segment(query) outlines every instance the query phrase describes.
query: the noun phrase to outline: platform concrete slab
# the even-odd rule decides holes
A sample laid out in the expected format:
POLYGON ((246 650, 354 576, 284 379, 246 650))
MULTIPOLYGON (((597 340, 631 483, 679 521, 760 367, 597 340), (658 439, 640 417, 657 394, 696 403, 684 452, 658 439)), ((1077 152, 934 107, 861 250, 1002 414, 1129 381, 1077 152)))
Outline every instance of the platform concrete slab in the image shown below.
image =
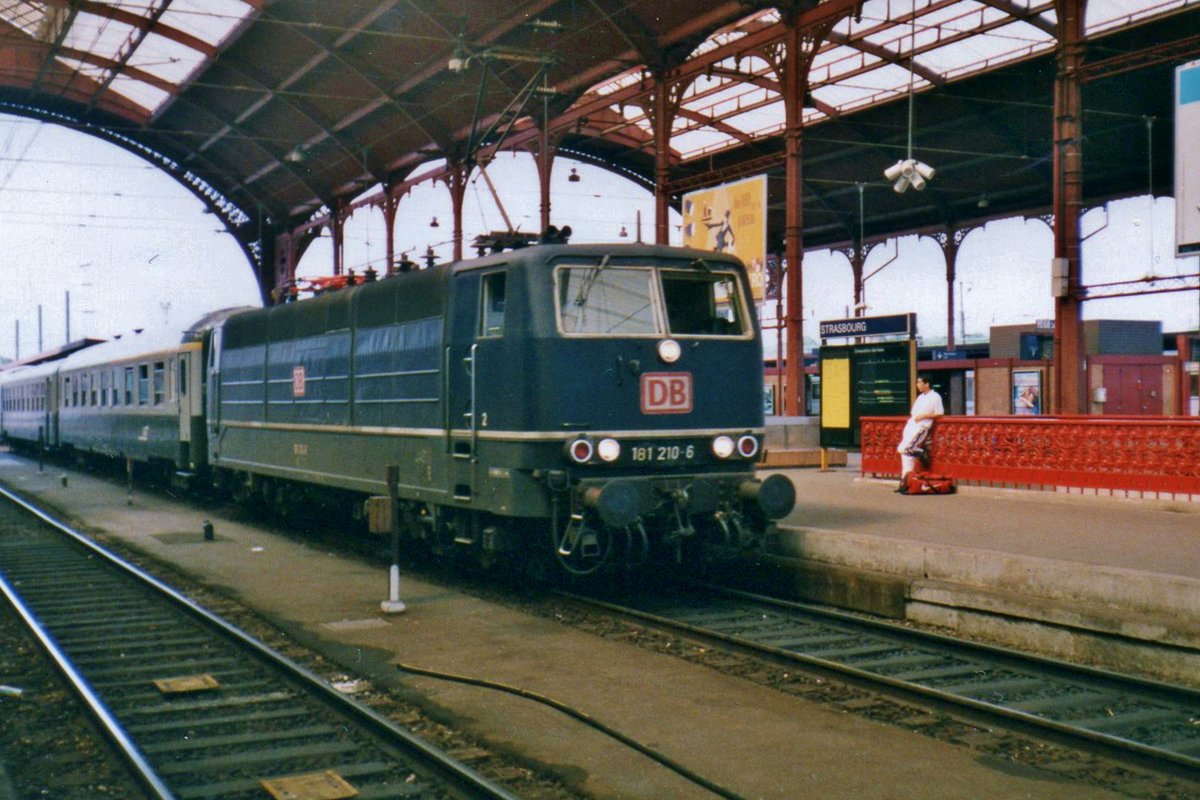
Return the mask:
POLYGON ((772 552, 786 562, 774 570, 799 575, 857 575, 857 583, 815 580, 795 586, 796 596, 978 634, 986 631, 995 640, 1070 659, 1085 654, 1091 662, 1107 667, 1146 670, 1162 678, 1200 681, 1200 507, 1195 503, 965 486, 955 495, 913 497, 894 493, 895 483, 864 478, 852 469, 783 471, 797 484, 797 507, 782 523, 772 552), (850 594, 856 585, 863 587, 859 597, 850 594))

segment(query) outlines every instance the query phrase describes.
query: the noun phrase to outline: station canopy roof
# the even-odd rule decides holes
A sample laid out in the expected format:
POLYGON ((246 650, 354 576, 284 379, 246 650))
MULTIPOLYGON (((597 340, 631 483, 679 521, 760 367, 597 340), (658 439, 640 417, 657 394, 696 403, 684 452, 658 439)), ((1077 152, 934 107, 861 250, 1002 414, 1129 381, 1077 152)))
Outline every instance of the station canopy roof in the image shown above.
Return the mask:
MULTIPOLYGON (((652 76, 667 75, 676 107, 671 138, 671 194, 762 173, 769 173, 773 231, 782 231, 784 110, 777 70, 784 35, 783 14, 831 24, 812 56, 809 90, 803 101, 805 246, 829 245, 922 229, 945 229, 998 215, 1047 213, 1051 197, 1056 11, 1055 0, 831 0, 767 4, 742 0, 402 0, 0 0, 0 109, 88 129, 152 159, 188 183, 235 226, 296 225, 376 187, 418 178, 446 159, 485 158, 490 148, 537 148, 543 122, 561 154, 605 166, 653 187, 652 76), (895 193, 882 171, 910 153, 938 171, 924 192, 895 193)), ((1129 194, 1171 192, 1173 67, 1200 56, 1200 0, 1091 0, 1086 4, 1083 145, 1086 196, 1089 203, 1129 194)))

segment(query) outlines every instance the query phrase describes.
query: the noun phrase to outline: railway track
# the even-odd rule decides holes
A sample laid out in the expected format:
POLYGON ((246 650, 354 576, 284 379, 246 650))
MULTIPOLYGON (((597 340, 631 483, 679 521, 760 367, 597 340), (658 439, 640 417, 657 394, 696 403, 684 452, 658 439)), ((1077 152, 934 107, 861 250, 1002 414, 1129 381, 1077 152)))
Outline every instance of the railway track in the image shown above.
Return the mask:
POLYGON ((849 679, 862 686, 915 696, 954 708, 969 709, 973 715, 1050 733, 1056 740, 1121 756, 1164 771, 1188 774, 1200 766, 1200 691, 1060 662, 819 608, 708 586, 695 587, 611 601, 572 594, 571 599, 634 619, 660 629, 849 679))
POLYGON ((0 590, 31 628, 139 776, 150 797, 188 799, 295 798, 516 798, 505 789, 487 780, 214 615, 10 493, 0 489, 0 590))

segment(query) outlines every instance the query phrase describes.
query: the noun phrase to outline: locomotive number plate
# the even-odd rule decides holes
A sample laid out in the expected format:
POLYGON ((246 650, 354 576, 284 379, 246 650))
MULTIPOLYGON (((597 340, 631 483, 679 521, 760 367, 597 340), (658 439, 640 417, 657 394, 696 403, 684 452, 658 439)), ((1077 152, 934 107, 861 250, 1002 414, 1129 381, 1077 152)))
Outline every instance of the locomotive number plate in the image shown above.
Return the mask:
POLYGON ((655 414, 688 413, 692 411, 693 404, 692 377, 691 373, 681 372, 679 373, 642 373, 640 380, 640 406, 643 414, 655 414))
POLYGON ((636 464, 654 463, 659 464, 688 463, 695 461, 700 448, 693 443, 668 443, 640 442, 631 444, 628 449, 630 460, 636 464))

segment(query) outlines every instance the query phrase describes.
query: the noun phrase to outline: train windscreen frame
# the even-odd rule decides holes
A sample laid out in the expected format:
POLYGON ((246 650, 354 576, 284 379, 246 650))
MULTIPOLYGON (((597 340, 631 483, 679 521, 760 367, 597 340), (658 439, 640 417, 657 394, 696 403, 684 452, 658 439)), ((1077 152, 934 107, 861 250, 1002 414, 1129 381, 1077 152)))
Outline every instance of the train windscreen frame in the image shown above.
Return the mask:
POLYGON ((601 264, 561 264, 555 270, 557 323, 559 332, 564 336, 647 337, 675 336, 684 337, 721 337, 744 338, 752 335, 740 282, 736 272, 716 270, 700 271, 665 267, 601 264))

